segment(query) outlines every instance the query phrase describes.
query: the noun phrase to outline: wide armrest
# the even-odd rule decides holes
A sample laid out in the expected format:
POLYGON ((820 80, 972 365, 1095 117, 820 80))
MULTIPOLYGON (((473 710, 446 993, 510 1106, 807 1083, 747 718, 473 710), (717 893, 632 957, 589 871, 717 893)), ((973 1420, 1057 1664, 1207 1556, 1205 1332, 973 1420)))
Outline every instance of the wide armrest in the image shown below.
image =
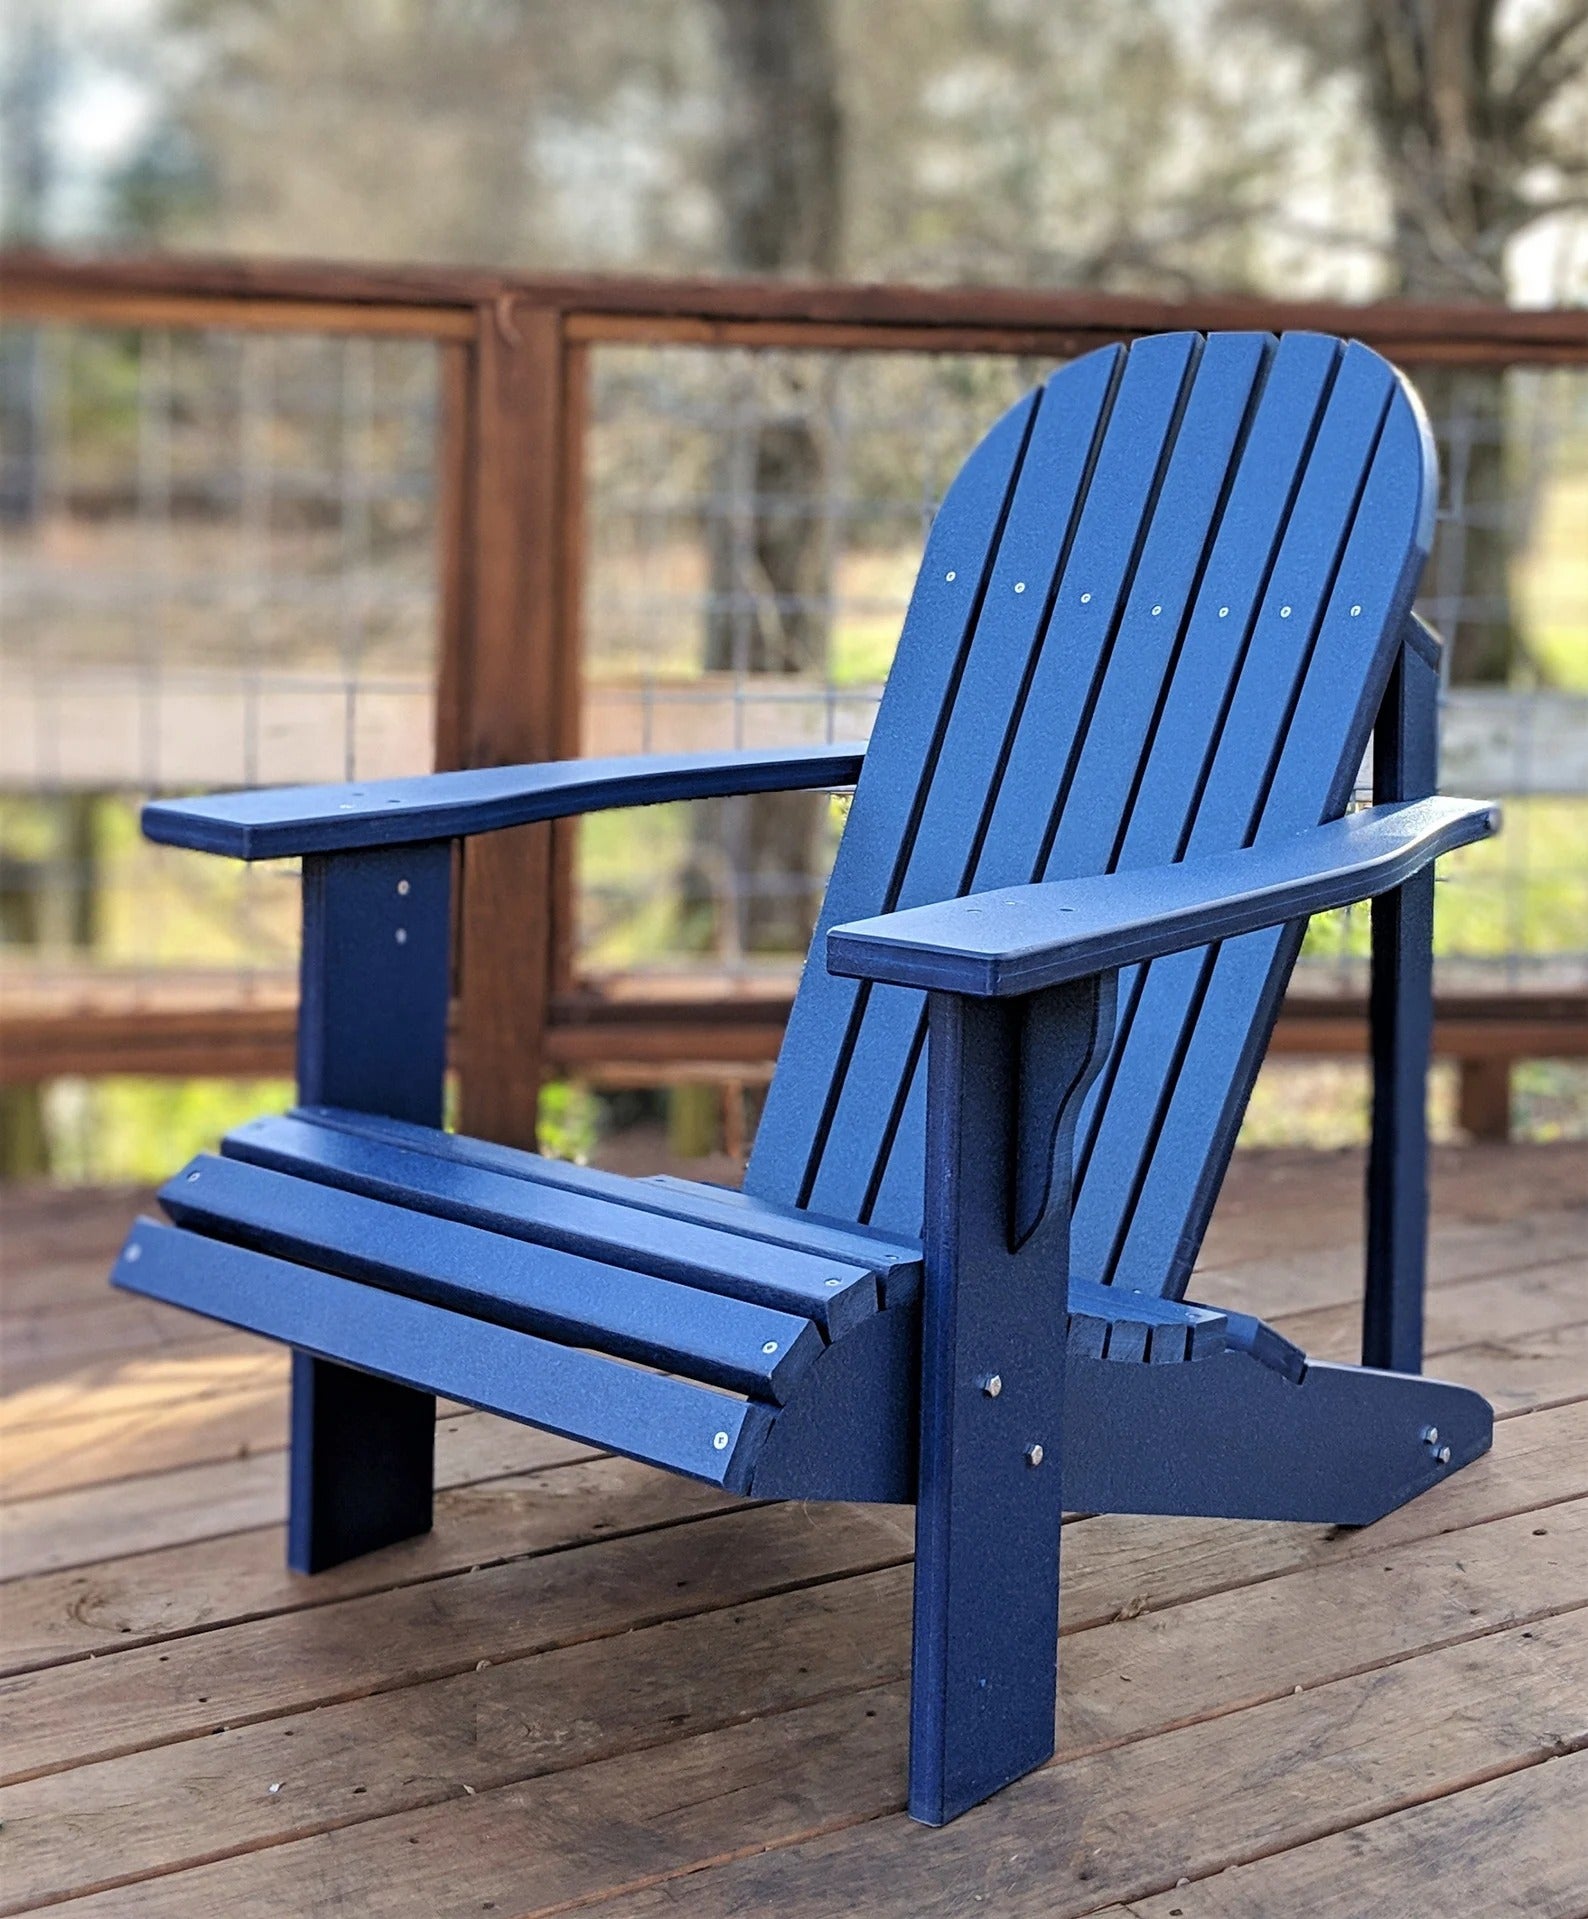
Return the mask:
POLYGON ((1313 914, 1396 888, 1438 856, 1497 831, 1500 813, 1492 803, 1444 797, 1377 806, 1275 841, 1228 854, 1089 878, 1003 889, 835 926, 827 937, 827 965, 833 973, 982 998, 1012 997, 1313 914))
POLYGON ((847 744, 548 762, 363 783, 258 789, 183 800, 150 802, 142 811, 142 828, 147 839, 250 861, 446 839, 603 810, 690 799, 853 785, 863 760, 864 745, 847 744))

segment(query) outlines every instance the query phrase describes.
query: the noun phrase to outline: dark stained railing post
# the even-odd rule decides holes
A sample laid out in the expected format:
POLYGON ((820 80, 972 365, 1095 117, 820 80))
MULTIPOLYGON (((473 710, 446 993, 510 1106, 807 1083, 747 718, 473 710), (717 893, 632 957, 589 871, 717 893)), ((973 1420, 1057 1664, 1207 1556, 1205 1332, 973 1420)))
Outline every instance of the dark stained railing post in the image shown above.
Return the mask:
MULTIPOLYGON (((472 362, 467 500, 456 509, 468 556, 456 582, 455 657, 446 686, 457 717, 438 730, 438 742, 459 765, 488 766, 569 757, 577 715, 568 575, 578 562, 567 535, 569 504, 579 490, 565 460, 569 444, 568 350, 559 309, 506 297, 481 306, 472 362)), ((535 824, 472 841, 464 858, 458 967, 460 1120, 468 1132, 505 1143, 533 1147, 555 952, 566 911, 568 861, 555 859, 552 828, 535 824)))

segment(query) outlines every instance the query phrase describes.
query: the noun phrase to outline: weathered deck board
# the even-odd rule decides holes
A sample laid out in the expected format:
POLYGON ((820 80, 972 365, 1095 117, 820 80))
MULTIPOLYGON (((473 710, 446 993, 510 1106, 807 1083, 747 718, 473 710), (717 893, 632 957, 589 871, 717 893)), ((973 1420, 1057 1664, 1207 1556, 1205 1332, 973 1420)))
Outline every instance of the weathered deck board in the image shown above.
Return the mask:
MULTIPOLYGON (((420 1540, 349 1563, 308 1583, 285 1572, 275 1527, 252 1530, 219 1553, 209 1539, 11 1582, 0 1615, 0 1673, 11 1673, 177 1637, 201 1625, 207 1630, 421 1581, 741 1505, 734 1497, 672 1479, 630 1462, 607 1459, 572 1468, 568 1462, 452 1488, 442 1495, 436 1531, 420 1540)), ((1546 1412, 1500 1422, 1493 1454, 1366 1532, 1242 1522, 1101 1516, 1066 1537, 1066 1620, 1091 1623, 1125 1606, 1154 1608, 1287 1572, 1588 1496, 1588 1399, 1546 1412)), ((510 1435, 514 1430, 480 1420, 472 1428, 510 1435)))
MULTIPOLYGON (((0 1790, 0 1909, 107 1915, 552 1913, 575 1901, 615 1915, 762 1913, 1211 1915, 1588 1910, 1583 1761, 1559 1757, 1588 1733, 1588 1152, 1555 1146, 1438 1155, 1430 1369, 1488 1391, 1503 1411, 1493 1455, 1368 1532, 1102 1517, 1066 1528, 1061 1748, 1055 1764, 939 1834, 902 1819, 909 1515, 893 1509, 758 1508, 474 1414, 443 1417, 437 1532, 307 1583, 280 1570, 281 1380, 243 1342, 107 1307, 102 1266, 137 1197, 7 1199, 0 1429, 34 1495, 0 1504, 6 1786, 0 1790)), ((1360 1163, 1353 1155, 1240 1158, 1193 1290, 1271 1316, 1314 1352, 1350 1354, 1358 1316, 1360 1163)))
POLYGON ((1456 1383, 1474 1386, 1488 1397, 1501 1417, 1517 1411, 1567 1403, 1588 1390, 1588 1326, 1580 1322, 1551 1331, 1539 1331, 1510 1340, 1491 1339, 1441 1353, 1439 1364, 1442 1376, 1456 1383))
POLYGON ((1582 1842, 1582 1808, 1588 1801, 1588 1753, 1578 1751, 1502 1779, 1382 1819, 1128 1909, 1138 1919, 1265 1919, 1277 1912, 1305 1912, 1317 1919, 1397 1919, 1437 1912, 1482 1911, 1486 1919, 1575 1919, 1588 1910, 1588 1849, 1582 1842))
MULTIPOLYGON (((225 1458, 138 1475, 138 1498, 129 1500, 125 1480, 99 1481, 26 1500, 0 1504, 0 1564, 9 1578, 40 1570, 81 1565, 283 1522, 286 1506, 286 1454, 281 1444, 225 1458)), ((591 1448, 557 1436, 471 1413, 449 1412, 439 1418, 437 1440, 437 1484, 444 1488, 468 1485, 596 1456, 591 1448)))
MULTIPOLYGON (((996 1809, 929 1842, 899 1814, 904 1694, 899 1686, 872 1691, 860 1733, 848 1735, 833 1701, 678 1740, 663 1768, 652 1749, 466 1796, 478 1756, 456 1738, 444 1802, 416 1813, 331 1826, 282 1846, 264 1846, 66 1910, 185 1915, 343 1909, 371 1915, 463 1911, 456 1878, 464 1857, 481 1862, 469 1885, 476 1909, 494 1895, 504 1911, 543 1915, 609 1890, 613 1899, 595 1909, 627 1916, 781 1913, 928 1917, 976 1910, 1059 1919, 1259 1856, 1273 1845, 1278 1818, 1299 1843, 1458 1790, 1471 1779, 1534 1765, 1556 1750, 1552 1731, 1588 1679, 1588 1620, 1580 1613, 1538 1629, 1513 1631, 1101 1752, 1066 1755, 995 1802, 996 1809), (754 1858, 734 1858, 747 1815, 783 1844, 754 1858), (644 1895, 645 1884, 713 1859, 721 1863, 644 1895), (789 1772, 820 1764, 805 1793, 789 1791, 789 1772), (1218 1781, 1220 1817, 1208 1818, 1209 1781, 1218 1781)), ((366 1748, 339 1754, 342 1809, 368 1771, 366 1748)), ((1314 1908, 1277 1902, 1264 1915, 1314 1908)), ((248 1805, 252 1828, 273 1816, 248 1805)), ((299 1757, 277 1745, 282 1770, 299 1757)))
MULTIPOLYGON (((901 1570, 831 1583, 602 1640, 584 1640, 526 1660, 508 1659, 422 1687, 328 1705, 288 1725, 278 1718, 47 1776, 0 1792, 0 1818, 25 1855, 29 1829, 53 1817, 57 1848, 73 1821, 91 1820, 101 1869, 121 1875, 171 1838, 151 1829, 148 1802, 189 1808, 182 1825, 195 1858, 265 1842, 281 1830, 283 1807, 260 1802, 259 1775, 290 1772, 298 1833, 448 1798, 459 1779, 480 1791, 652 1742, 657 1723, 696 1730, 796 1707, 839 1690, 901 1680, 907 1661, 908 1588, 901 1570), (351 1805, 351 1786, 360 1782, 368 1805, 351 1805)), ((1065 1643, 1061 1751, 1122 1744, 1382 1665, 1431 1647, 1487 1636, 1517 1619, 1588 1604, 1588 1504, 1472 1529, 1444 1542, 1437 1589, 1420 1585, 1416 1604, 1389 1608, 1378 1602, 1382 1576, 1401 1573, 1394 1553, 1357 1554, 1342 1564, 1272 1581, 1256 1595, 1240 1589, 1131 1620, 1092 1620, 1065 1643), (1509 1602, 1508 1585, 1520 1572, 1530 1594, 1525 1616, 1509 1602)), ((1580 1628, 1569 1659, 1545 1633, 1565 1692, 1574 1671, 1588 1680, 1588 1637, 1580 1628)), ((176 1684, 215 1683, 202 1674, 177 1676, 176 1684)), ((42 1705, 37 1692, 23 1697, 30 1713, 42 1705)))
MULTIPOLYGON (((881 1919, 944 1919, 983 1907, 1009 1919, 1065 1919, 1260 1855, 1273 1844, 1277 1822, 1298 1842, 1452 1790, 1477 1772, 1504 1772, 1538 1763, 1552 1751, 1547 1727, 1588 1680, 1588 1620, 1579 1614, 1532 1634, 1498 1634, 1475 1645, 1409 1659, 1383 1674, 1347 1679, 1271 1705, 1047 1768, 1007 1795, 979 1833, 959 1829, 927 1849, 898 1817, 693 1877, 667 1892, 613 1903, 630 1919, 684 1909, 697 1919, 762 1910, 838 1915, 860 1909, 881 1919), (1209 1789, 1217 1781, 1217 1817, 1210 1816, 1209 1789)), ((1262 1907, 1265 1917, 1322 1910, 1304 1898, 1262 1907)), ((1489 1908, 1427 1905, 1421 1912, 1489 1908)))
POLYGON ((6 1777, 82 1763, 163 1741, 421 1681, 575 1642, 618 1635, 666 1618, 732 1606, 762 1595, 900 1562, 910 1551, 907 1517, 894 1508, 837 1508, 816 1522, 798 1507, 755 1507, 645 1534, 431 1581, 417 1606, 409 1588, 377 1592, 285 1619, 268 1618, 151 1647, 20 1676, 8 1683, 0 1700, 0 1741, 6 1777))

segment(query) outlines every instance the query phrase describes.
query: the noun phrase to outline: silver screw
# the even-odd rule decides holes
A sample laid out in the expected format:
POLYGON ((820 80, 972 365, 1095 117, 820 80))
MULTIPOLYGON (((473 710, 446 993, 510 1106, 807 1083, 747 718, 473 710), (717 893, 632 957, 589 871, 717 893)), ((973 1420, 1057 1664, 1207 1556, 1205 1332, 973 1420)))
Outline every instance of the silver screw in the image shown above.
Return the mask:
POLYGON ((762 1352, 767 1355, 774 1354, 778 1349, 778 1342, 774 1341, 766 1341, 762 1347, 762 1352))
POLYGON ((1157 616, 1161 614, 1162 610, 1161 604, 1155 604, 1151 610, 1153 616, 1157 616))
POLYGON ((713 1438, 713 1449, 720 1451, 726 1449, 728 1444, 728 1434, 724 1431, 718 1431, 713 1438))
POLYGON ((187 1179, 189 1183, 196 1182, 200 1177, 199 1171, 195 1170, 187 1173, 187 1179))
POLYGON ((406 896, 411 892, 410 882, 406 879, 402 879, 398 881, 396 891, 401 896, 406 896))
POLYGON ((831 1288, 836 1288, 844 1283, 841 1278, 833 1277, 828 1279, 824 1282, 826 1287, 831 1288))
POLYGON ((1350 617, 1359 617, 1363 609, 1360 604, 1353 604, 1350 609, 1350 617))
POLYGON ((1219 608, 1219 617, 1224 618, 1228 616, 1230 609, 1227 605, 1219 608))
POLYGON ((997 1373, 993 1373, 982 1382, 982 1390, 985 1396, 992 1399, 998 1398, 1002 1391, 1002 1383, 1001 1376, 997 1373))
POLYGON ((957 574, 955 570, 950 570, 946 573, 945 578, 948 582, 952 582, 957 578, 957 574))
POLYGON ((126 1248, 124 1258, 127 1263, 136 1263, 141 1257, 141 1246, 134 1244, 126 1248))
POLYGON ((1023 593, 1026 589, 1026 583, 1022 581, 1015 584, 1014 591, 1018 594, 1023 593))
POLYGON ((396 931, 395 938, 397 944, 402 945, 407 944, 408 934, 406 928, 399 927, 396 931))
POLYGON ((1028 1466, 1035 1468, 1042 1464, 1045 1456, 1044 1449, 1040 1443, 1034 1443, 1026 1449, 1025 1456, 1028 1466))
POLYGON ((1082 604, 1089 604, 1092 598, 1090 591, 1081 593, 1080 600, 1082 604))
POLYGON ((1291 616, 1292 608, 1290 605, 1283 605, 1280 610, 1280 617, 1287 618, 1291 616))

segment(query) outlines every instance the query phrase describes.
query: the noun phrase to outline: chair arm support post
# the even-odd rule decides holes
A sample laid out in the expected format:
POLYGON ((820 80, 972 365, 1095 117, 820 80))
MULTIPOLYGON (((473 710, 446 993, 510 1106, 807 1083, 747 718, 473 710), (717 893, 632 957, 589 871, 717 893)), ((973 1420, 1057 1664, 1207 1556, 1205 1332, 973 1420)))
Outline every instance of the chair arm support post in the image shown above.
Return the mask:
POLYGON ((298 1103, 341 1107, 433 1126, 441 1125, 449 987, 453 849, 448 840, 303 859, 303 923, 297 1063, 298 1103))
MULTIPOLYGON (((427 843, 304 858, 298 1096, 301 1104, 332 1105, 438 1127, 443 1113, 453 851, 447 839, 427 843)), ((294 1571, 309 1573, 430 1529, 433 1509, 435 1396, 294 1349, 292 1363, 288 1561, 294 1571)))
MULTIPOLYGON (((1432 1041, 1434 875, 1430 866, 1372 900, 1369 1014, 1373 1094, 1366 1190, 1363 1364, 1404 1373, 1421 1371, 1428 1201, 1427 1087, 1432 1041)), ((1395 662, 1376 724, 1374 752, 1374 804, 1416 801, 1433 794, 1437 785, 1438 658, 1421 630, 1409 632, 1395 662)))
POLYGON ((1054 1736, 1071 1148, 1076 1113, 1104 1055, 1112 1027, 1114 975, 1065 984, 1021 1000, 989 1001, 941 992, 929 995, 927 1158, 920 1437, 911 1722, 910 1811, 917 1820, 940 1825, 1052 1754, 1054 1736))

